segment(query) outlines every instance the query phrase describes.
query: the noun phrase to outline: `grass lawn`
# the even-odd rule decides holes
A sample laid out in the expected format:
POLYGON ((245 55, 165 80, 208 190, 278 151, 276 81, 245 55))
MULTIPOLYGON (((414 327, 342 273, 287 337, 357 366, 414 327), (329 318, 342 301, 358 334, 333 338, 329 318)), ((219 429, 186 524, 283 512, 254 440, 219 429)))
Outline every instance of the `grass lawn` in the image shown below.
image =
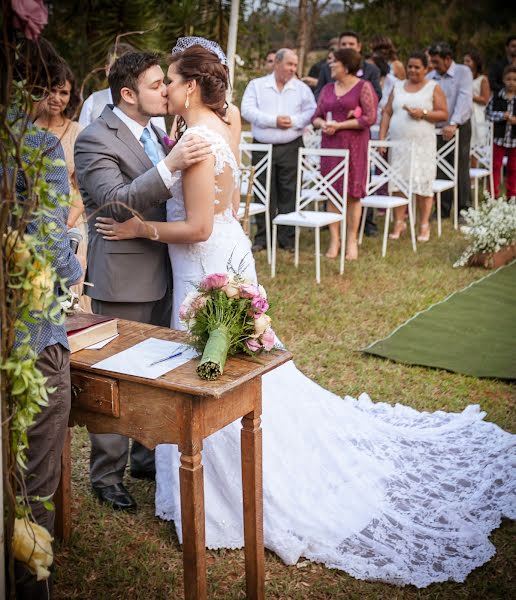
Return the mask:
MULTIPOLYGON (((315 284, 312 234, 306 232, 301 238, 302 251, 300 269, 295 271, 292 255, 279 251, 277 277, 271 280, 264 252, 257 257, 260 279, 272 298, 275 330, 293 353, 298 367, 320 384, 339 394, 356 396, 366 391, 373 400, 406 404, 418 409, 459 411, 469 404, 479 404, 487 413, 487 419, 512 432, 516 430, 515 408, 516 392, 514 385, 494 380, 482 380, 443 371, 402 365, 360 353, 359 349, 386 335, 415 313, 486 274, 482 269, 453 269, 452 264, 464 247, 464 242, 446 222, 442 239, 419 245, 417 254, 412 253, 408 238, 389 242, 387 258, 380 258, 381 239, 365 239, 358 262, 347 264, 343 278, 338 275, 338 262, 322 258, 322 285, 315 284)), ((90 496, 88 474, 89 442, 85 431, 75 428, 73 448, 73 513, 74 531, 70 545, 56 548, 56 600, 182 599, 182 555, 173 526, 154 518, 154 484, 127 479, 127 485, 140 506, 136 515, 119 514, 102 507, 90 496)), ((436 584, 422 590, 358 581, 344 573, 302 561, 298 566, 287 567, 272 553, 266 552, 266 597, 278 599, 367 599, 413 600, 464 599, 507 599, 515 597, 515 523, 504 522, 491 536, 498 552, 490 562, 473 572, 463 584, 452 583, 436 584)), ((228 600, 245 597, 243 551, 208 551, 209 598, 228 600)))

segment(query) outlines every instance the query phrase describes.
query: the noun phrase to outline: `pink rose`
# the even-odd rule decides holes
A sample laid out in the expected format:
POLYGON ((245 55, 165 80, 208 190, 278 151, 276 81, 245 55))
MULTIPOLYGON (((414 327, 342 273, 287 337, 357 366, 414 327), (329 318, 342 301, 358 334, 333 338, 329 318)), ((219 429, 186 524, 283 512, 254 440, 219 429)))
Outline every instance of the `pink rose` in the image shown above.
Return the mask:
POLYGON ((194 315, 205 307, 208 299, 205 295, 198 295, 192 302, 191 307, 191 311, 192 311, 194 315))
POLYGON ((252 310, 255 315, 260 315, 264 313, 268 310, 269 306, 267 300, 260 296, 255 296, 251 302, 251 306, 252 310))
POLYGON ((253 352, 256 352, 262 349, 262 346, 260 342, 254 338, 248 338, 250 339, 246 340, 245 344, 248 349, 253 352))
POLYGON ((191 307, 183 305, 180 306, 179 311, 179 319, 182 321, 186 321, 188 317, 189 309, 191 307))
POLYGON ((229 282, 229 276, 225 273, 215 273, 205 276, 200 284, 200 288, 205 291, 209 291, 224 288, 229 282))
POLYGON ((362 115, 362 110, 360 106, 358 106, 354 109, 353 113, 355 118, 357 119, 361 117, 362 115))
POLYGON ((250 284, 242 284, 239 286, 240 294, 240 298, 252 299, 260 296, 257 286, 250 284))
POLYGON ((22 31, 24 36, 30 40, 36 40, 48 21, 48 12, 42 0, 12 0, 11 5, 14 13, 13 24, 15 28, 22 31))
POLYGON ((269 328, 261 335, 260 340, 263 345, 263 346, 266 351, 270 351, 273 347, 275 342, 275 334, 271 327, 269 328))

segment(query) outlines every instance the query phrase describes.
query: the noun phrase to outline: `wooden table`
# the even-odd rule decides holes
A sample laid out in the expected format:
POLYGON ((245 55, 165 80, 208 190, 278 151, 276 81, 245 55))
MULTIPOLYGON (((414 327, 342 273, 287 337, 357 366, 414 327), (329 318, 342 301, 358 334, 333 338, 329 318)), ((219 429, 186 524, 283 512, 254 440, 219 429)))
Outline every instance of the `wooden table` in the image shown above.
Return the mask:
MULTIPOLYGON (((202 453, 203 439, 242 417, 241 448, 246 581, 247 598, 264 599, 263 495, 262 489, 261 380, 262 375, 291 359, 291 353, 284 351, 273 351, 254 358, 239 355, 228 360, 224 373, 218 380, 211 382, 200 379, 195 371, 198 360, 192 360, 154 380, 91 368, 93 364, 150 337, 175 341, 186 341, 185 333, 161 327, 119 320, 119 337, 101 350, 83 350, 71 356, 73 394, 70 425, 84 425, 92 433, 119 433, 130 437, 150 448, 162 443, 178 444, 181 454, 179 471, 183 542, 184 588, 186 600, 207 598, 205 543, 205 522, 202 453)), ((69 443, 63 455, 63 475, 56 499, 56 533, 64 539, 69 538, 71 527, 70 504, 71 483, 69 443)))

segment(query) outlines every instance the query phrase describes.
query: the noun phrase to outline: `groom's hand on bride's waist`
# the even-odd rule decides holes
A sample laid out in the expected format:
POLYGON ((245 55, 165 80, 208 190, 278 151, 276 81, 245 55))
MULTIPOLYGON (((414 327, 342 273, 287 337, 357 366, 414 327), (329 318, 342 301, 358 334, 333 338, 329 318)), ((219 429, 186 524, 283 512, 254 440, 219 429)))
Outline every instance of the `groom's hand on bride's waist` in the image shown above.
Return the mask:
POLYGON ((179 170, 182 171, 199 162, 209 157, 212 153, 210 144, 198 136, 185 134, 184 138, 174 146, 164 160, 166 167, 172 172, 179 170))

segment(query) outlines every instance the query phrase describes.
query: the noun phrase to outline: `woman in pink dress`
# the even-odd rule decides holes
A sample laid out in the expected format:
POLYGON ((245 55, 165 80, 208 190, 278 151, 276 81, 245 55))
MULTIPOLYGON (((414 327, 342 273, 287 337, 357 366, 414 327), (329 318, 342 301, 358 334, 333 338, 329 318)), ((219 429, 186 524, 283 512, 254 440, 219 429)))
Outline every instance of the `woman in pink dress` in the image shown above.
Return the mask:
MULTIPOLYGON (((316 111, 312 119, 315 128, 322 128, 322 148, 335 149, 346 149, 350 151, 349 157, 347 229, 347 238, 346 259, 355 260, 358 256, 358 232, 361 213, 360 198, 365 197, 367 176, 368 142, 370 138, 369 128, 375 123, 378 103, 376 94, 370 83, 359 78, 361 62, 360 53, 348 48, 335 50, 335 59, 331 66, 331 74, 335 82, 325 85, 320 94, 316 111)), ((340 248, 339 223, 330 225, 330 244, 326 257, 337 258, 340 248)), ((321 157, 321 173, 325 176, 340 160, 334 157, 321 157)), ((337 192, 342 190, 343 178, 335 183, 337 192)), ((328 202, 328 211, 336 212, 336 208, 328 202)))

